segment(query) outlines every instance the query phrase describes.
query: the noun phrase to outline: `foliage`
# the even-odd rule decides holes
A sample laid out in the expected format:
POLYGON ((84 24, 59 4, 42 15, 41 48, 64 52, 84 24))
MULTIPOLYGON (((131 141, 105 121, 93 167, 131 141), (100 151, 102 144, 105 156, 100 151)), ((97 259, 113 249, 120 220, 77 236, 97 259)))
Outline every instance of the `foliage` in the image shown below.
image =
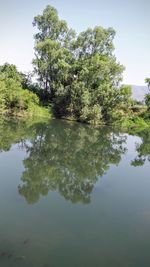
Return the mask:
POLYGON ((113 53, 114 49, 113 40, 116 32, 111 28, 105 29, 99 26, 98 26, 93 29, 90 28, 83 32, 77 35, 75 33, 72 29, 69 29, 66 22, 59 19, 58 14, 56 9, 50 6, 47 6, 41 15, 36 16, 34 19, 33 25, 37 27, 38 31, 35 36, 35 58, 33 62, 38 79, 43 93, 41 94, 44 98, 52 103, 54 112, 59 117, 69 117, 79 121, 97 124, 117 121, 124 117, 130 107, 131 88, 126 86, 121 86, 119 85, 122 80, 122 74, 124 67, 117 62, 113 53))
POLYGON ((9 78, 14 80, 15 81, 19 83, 21 82, 21 77, 18 71, 17 70, 16 66, 12 64, 5 63, 4 65, 0 66, 0 76, 2 76, 9 79, 9 78))
POLYGON ((146 78, 145 81, 147 84, 150 89, 150 78, 146 78))
POLYGON ((46 114, 46 111, 42 108, 40 106, 39 100, 38 96, 34 93, 28 90, 24 87, 22 87, 23 81, 22 77, 24 77, 17 70, 16 66, 7 63, 2 66, 0 66, 0 112, 3 113, 8 113, 24 115, 35 115, 36 113, 45 114, 46 114))
MULTIPOLYGON (((147 95, 146 93, 145 100, 145 105, 146 103, 147 110, 144 115, 145 119, 148 119, 149 121, 150 117, 150 93, 148 93, 147 95)), ((150 88, 150 78, 146 78, 145 81, 147 83, 149 90, 150 88)))
MULTIPOLYGON (((145 96, 145 104, 136 102, 131 97, 131 86, 121 85, 124 68, 116 59, 114 52, 114 47, 113 42, 115 35, 114 29, 110 28, 105 29, 99 26, 94 28, 90 28, 78 34, 73 30, 68 27, 67 23, 59 18, 57 10, 51 6, 47 6, 42 13, 34 18, 33 25, 38 28, 35 37, 35 57, 33 61, 34 71, 38 78, 36 83, 32 82, 33 73, 22 73, 18 71, 15 65, 7 63, 0 67, 0 113, 7 113, 20 116, 33 115, 49 116, 51 110, 56 117, 69 119, 89 123, 94 125, 107 124, 121 125, 125 128, 143 127, 147 127, 147 122, 150 118, 150 93, 145 96)), ((150 79, 145 80, 150 88, 150 79)))
POLYGON ((146 95, 145 99, 146 107, 147 105, 147 110, 150 111, 150 93, 146 95))
POLYGON ((149 125, 148 121, 141 117, 135 116, 133 116, 133 117, 122 120, 121 125, 122 129, 125 130, 126 130, 132 134, 137 132, 137 128, 139 130, 147 129, 145 128, 149 127, 149 125))

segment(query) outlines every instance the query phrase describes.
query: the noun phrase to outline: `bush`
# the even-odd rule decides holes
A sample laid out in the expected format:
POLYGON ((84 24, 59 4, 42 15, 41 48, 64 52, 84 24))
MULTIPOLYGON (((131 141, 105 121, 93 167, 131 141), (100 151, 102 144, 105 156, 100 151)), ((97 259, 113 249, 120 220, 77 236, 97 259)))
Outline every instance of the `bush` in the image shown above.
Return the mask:
POLYGON ((19 74, 16 69, 14 65, 5 64, 5 65, 0 67, 0 112, 3 113, 9 113, 22 116, 27 114, 33 116, 37 115, 44 116, 49 116, 49 112, 48 109, 41 107, 40 105, 38 96, 34 93, 26 89, 22 88, 21 80, 21 76, 19 79, 19 74))

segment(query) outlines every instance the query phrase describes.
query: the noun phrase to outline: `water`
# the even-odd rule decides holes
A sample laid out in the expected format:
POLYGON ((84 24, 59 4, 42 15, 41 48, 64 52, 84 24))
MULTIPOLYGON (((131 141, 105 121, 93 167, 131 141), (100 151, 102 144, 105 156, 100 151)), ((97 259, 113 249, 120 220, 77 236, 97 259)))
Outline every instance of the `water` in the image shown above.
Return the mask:
POLYGON ((96 130, 84 125, 54 120, 48 123, 19 122, 12 120, 1 120, 0 119, 0 266, 7 267, 108 267, 150 267, 150 178, 149 174, 150 168, 150 130, 142 131, 134 136, 120 133, 116 130, 105 127, 96 130))

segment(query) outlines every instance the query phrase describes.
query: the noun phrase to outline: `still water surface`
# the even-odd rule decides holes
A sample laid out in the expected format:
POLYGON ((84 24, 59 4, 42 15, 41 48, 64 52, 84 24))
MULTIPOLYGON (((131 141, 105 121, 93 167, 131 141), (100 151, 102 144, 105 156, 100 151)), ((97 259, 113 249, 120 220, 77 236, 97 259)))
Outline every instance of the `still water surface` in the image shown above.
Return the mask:
POLYGON ((150 140, 150 130, 142 131, 137 135, 131 135, 120 133, 116 130, 108 128, 94 129, 84 125, 54 120, 48 123, 26 123, 14 121, 0 120, 0 266, 5 267, 124 267, 150 267, 150 261, 150 140))

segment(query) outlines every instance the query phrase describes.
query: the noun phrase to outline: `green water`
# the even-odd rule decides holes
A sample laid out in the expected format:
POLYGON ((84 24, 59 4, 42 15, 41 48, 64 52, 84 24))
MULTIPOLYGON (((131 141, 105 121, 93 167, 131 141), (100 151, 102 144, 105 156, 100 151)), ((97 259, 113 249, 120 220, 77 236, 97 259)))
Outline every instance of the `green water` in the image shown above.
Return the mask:
POLYGON ((54 120, 48 123, 34 123, 0 120, 0 266, 5 267, 113 267, 150 267, 150 261, 150 143, 150 130, 142 131, 136 136, 120 133, 116 130, 105 127, 100 129, 93 129, 84 125, 54 120))

